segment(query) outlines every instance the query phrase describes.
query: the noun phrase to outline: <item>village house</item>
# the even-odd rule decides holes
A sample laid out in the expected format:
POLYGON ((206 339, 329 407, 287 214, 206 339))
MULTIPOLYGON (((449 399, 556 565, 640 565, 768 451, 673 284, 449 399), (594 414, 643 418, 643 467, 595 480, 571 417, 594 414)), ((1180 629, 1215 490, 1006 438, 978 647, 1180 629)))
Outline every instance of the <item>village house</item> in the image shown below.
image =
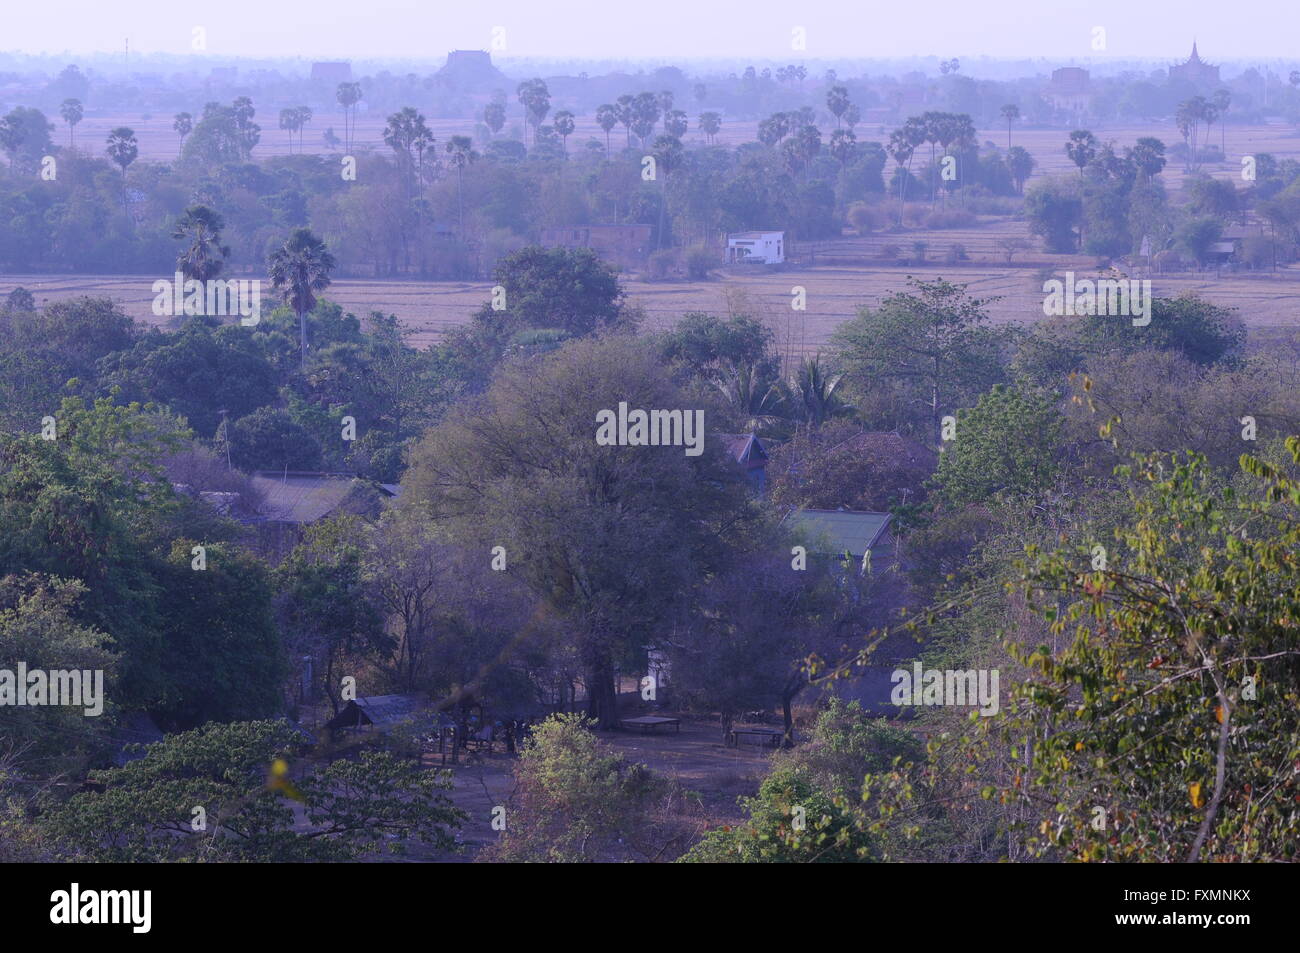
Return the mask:
POLYGON ((768 452, 762 441, 754 434, 732 434, 720 433, 715 435, 722 443, 728 454, 742 470, 746 480, 754 491, 761 495, 766 489, 766 468, 769 458, 768 452))
POLYGON ((785 231, 749 231, 728 234, 727 239, 726 260, 727 264, 778 264, 785 261, 785 231))
POLYGON ((786 518, 795 528, 802 531, 807 540, 809 555, 826 559, 839 559, 851 561, 865 573, 881 565, 893 552, 893 541, 890 526, 893 517, 888 513, 843 510, 809 509, 793 510, 786 518))

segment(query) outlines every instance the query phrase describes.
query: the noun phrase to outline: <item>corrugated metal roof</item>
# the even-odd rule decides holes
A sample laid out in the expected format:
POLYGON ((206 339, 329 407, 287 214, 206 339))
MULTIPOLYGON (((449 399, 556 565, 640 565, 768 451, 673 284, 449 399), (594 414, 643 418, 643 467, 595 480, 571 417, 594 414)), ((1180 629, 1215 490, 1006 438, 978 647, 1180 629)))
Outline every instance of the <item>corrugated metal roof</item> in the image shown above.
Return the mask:
POLYGON ((314 522, 327 515, 341 504, 353 486, 354 478, 346 475, 312 474, 301 473, 273 474, 260 472, 251 477, 255 488, 262 494, 265 517, 268 521, 305 524, 314 522))
POLYGON ((805 509, 793 512, 789 518, 808 535, 811 543, 818 548, 812 551, 821 555, 839 555, 847 552, 855 557, 860 557, 879 542, 892 518, 888 513, 858 511, 805 509))

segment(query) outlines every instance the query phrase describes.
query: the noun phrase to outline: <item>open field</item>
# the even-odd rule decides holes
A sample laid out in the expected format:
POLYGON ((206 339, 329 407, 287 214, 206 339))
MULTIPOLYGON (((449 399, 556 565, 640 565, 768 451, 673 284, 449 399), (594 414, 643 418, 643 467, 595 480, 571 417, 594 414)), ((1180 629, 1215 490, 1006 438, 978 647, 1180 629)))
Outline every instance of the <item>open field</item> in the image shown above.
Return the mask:
MULTIPOLYGON (((1085 256, 1051 256, 1033 253, 1013 265, 977 244, 978 228, 948 232, 918 232, 817 244, 818 265, 760 274, 721 272, 711 282, 649 281, 633 276, 624 280, 630 300, 644 308, 647 328, 671 327, 686 312, 696 310, 726 313, 732 307, 760 316, 776 333, 778 346, 787 353, 811 352, 823 346, 836 326, 853 316, 861 305, 875 306, 886 295, 904 289, 908 274, 929 279, 941 277, 968 284, 973 295, 999 298, 988 307, 995 321, 1029 323, 1042 316, 1042 269, 1090 274, 1096 261, 1085 256), (974 260, 953 266, 935 261, 910 265, 870 262, 880 245, 889 242, 908 248, 914 237, 930 242, 930 258, 940 258, 943 240, 963 242, 974 260), (807 311, 791 311, 791 287, 807 288, 807 311), (833 249, 836 256, 863 256, 852 264, 821 264, 833 249)), ((413 344, 423 347, 435 342, 449 328, 462 323, 490 297, 490 283, 339 279, 332 284, 325 296, 360 316, 374 309, 394 314, 414 330, 413 344)), ((1153 276, 1153 294, 1164 297, 1193 291, 1214 302, 1237 309, 1249 328, 1300 328, 1300 268, 1276 272, 1225 274, 1191 272, 1153 276)), ((0 277, 0 296, 20 285, 33 292, 39 305, 83 295, 103 295, 117 300, 130 316, 153 325, 165 320, 152 315, 152 282, 161 276, 95 276, 7 275, 0 277)))

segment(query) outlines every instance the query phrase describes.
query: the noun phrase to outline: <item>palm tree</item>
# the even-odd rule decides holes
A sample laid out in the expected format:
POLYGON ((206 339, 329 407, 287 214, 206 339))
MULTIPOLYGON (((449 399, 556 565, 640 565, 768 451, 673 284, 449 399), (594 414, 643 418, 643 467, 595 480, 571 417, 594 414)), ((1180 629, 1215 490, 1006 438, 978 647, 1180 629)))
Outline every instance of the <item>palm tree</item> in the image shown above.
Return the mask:
POLYGON ((615 106, 619 122, 625 126, 626 146, 630 147, 631 126, 635 116, 633 105, 635 98, 630 94, 624 94, 618 97, 615 106))
POLYGON ((610 133, 619 120, 617 108, 611 104, 603 104, 598 106, 595 115, 596 122, 602 129, 606 135, 607 155, 610 151, 610 133))
POLYGON ((363 98, 360 84, 356 82, 343 82, 338 85, 336 93, 336 99, 344 109, 344 147, 347 154, 352 154, 353 137, 355 133, 355 106, 363 98), (352 116, 351 135, 349 131, 349 111, 352 116))
POLYGON ((661 175, 660 219, 657 245, 662 249, 665 229, 666 208, 668 197, 668 179, 670 172, 681 165, 684 157, 684 151, 680 140, 670 135, 661 135, 655 140, 653 148, 657 168, 661 175))
POLYGON ((842 86, 833 86, 828 92, 826 98, 827 108, 835 118, 837 131, 841 125, 841 118, 850 104, 848 90, 842 86))
POLYGON ((69 126, 70 138, 70 148, 74 143, 75 125, 80 122, 84 114, 83 106, 77 98, 68 98, 63 101, 60 107, 60 115, 69 126))
POLYGON ((484 109, 483 119, 491 133, 495 136, 503 128, 506 118, 505 104, 495 101, 487 104, 484 109))
POLYGON ((280 110, 279 117, 279 128, 289 132, 289 149, 291 155, 293 151, 293 132, 298 122, 298 111, 294 108, 285 108, 280 110))
POLYGON ((1006 121, 1008 130, 1008 152, 1011 148, 1011 131, 1012 123, 1020 118, 1020 110, 1017 104, 1006 104, 1001 107, 1000 113, 1006 121))
POLYGON ((1197 166, 1197 137, 1199 124, 1204 121, 1212 108, 1209 102, 1203 96, 1195 96, 1178 105, 1175 115, 1176 124, 1190 150, 1190 160, 1189 171, 1194 171, 1197 166))
POLYGON ((292 309, 299 320, 301 364, 304 369, 308 350, 306 317, 314 308, 317 302, 315 293, 323 290, 331 284, 329 275, 336 263, 323 241, 319 239, 308 228, 296 228, 283 245, 268 257, 268 276, 273 287, 281 292, 286 304, 292 309))
POLYGON ((119 165, 122 171, 122 195, 125 214, 129 215, 126 178, 127 168, 138 158, 138 143, 134 131, 127 127, 117 127, 110 132, 107 138, 106 154, 114 163, 119 165))
POLYGON ((1097 140, 1094 134, 1088 130, 1074 130, 1070 134, 1065 146, 1065 151, 1073 163, 1078 167, 1080 176, 1082 178, 1083 169, 1097 155, 1097 140))
POLYGON ((664 115, 664 129, 666 135, 679 139, 686 134, 688 127, 687 114, 682 110, 673 109, 664 115))
POLYGON ((299 137, 299 152, 301 153, 303 149, 302 129, 313 119, 313 112, 311 108, 307 106, 300 106, 295 109, 296 115, 296 123, 295 127, 299 137))
POLYGON ((575 121, 573 113, 567 110, 561 110, 555 113, 553 120, 553 126, 557 134, 561 135, 564 153, 567 159, 567 139, 569 135, 573 133, 575 126, 575 121))
POLYGON ((699 115, 698 122, 698 128, 706 135, 706 142, 713 145, 716 135, 720 130, 722 119, 721 115, 714 111, 707 111, 699 115))
POLYGON ((831 372, 820 362, 820 353, 804 359, 795 373, 786 384, 787 409, 791 415, 814 428, 834 417, 842 416, 852 411, 852 407, 842 400, 840 386, 844 379, 843 375, 831 372))
POLYGON ((186 278, 205 282, 214 278, 221 272, 225 258, 230 254, 230 248, 221 244, 221 232, 224 227, 223 219, 218 213, 204 205, 196 205, 188 207, 173 228, 172 238, 186 240, 187 245, 177 258, 177 267, 186 278))
POLYGON ((772 425, 782 418, 782 394, 778 383, 767 378, 758 366, 749 363, 728 367, 717 375, 711 382, 729 405, 745 418, 745 429, 752 431, 772 425))
POLYGON ((408 196, 412 193, 411 185, 416 175, 417 160, 414 151, 419 148, 419 163, 422 167, 423 152, 435 141, 428 130, 424 117, 413 107, 407 106, 389 116, 383 135, 384 141, 397 155, 400 163, 407 168, 408 196))
POLYGON ((831 135, 829 145, 829 152, 840 163, 842 168, 846 166, 848 161, 853 158, 856 150, 856 137, 853 132, 842 129, 837 129, 831 135))
POLYGON ((1231 93, 1226 89, 1219 89, 1211 96, 1211 102, 1218 118, 1221 131, 1221 152, 1226 160, 1226 135, 1224 117, 1231 103, 1231 93))
POLYGON ((174 115, 173 129, 178 135, 180 139, 180 148, 183 153, 184 139, 193 131, 193 118, 191 114, 187 112, 181 112, 174 115))
POLYGON ((458 223, 463 234, 463 183, 462 179, 463 169, 477 159, 478 155, 472 148, 472 141, 469 137, 461 135, 451 136, 445 147, 451 161, 457 172, 458 192, 458 223))

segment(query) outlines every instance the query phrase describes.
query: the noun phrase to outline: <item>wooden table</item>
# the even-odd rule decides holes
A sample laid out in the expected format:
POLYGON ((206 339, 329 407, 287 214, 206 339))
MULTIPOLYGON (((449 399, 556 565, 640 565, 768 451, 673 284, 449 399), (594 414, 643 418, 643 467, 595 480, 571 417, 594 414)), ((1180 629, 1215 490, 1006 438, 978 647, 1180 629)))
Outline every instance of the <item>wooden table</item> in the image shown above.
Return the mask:
POLYGON ((636 727, 641 729, 643 733, 672 725, 677 732, 680 732, 680 719, 658 716, 641 716, 621 720, 620 724, 626 727, 636 727))

